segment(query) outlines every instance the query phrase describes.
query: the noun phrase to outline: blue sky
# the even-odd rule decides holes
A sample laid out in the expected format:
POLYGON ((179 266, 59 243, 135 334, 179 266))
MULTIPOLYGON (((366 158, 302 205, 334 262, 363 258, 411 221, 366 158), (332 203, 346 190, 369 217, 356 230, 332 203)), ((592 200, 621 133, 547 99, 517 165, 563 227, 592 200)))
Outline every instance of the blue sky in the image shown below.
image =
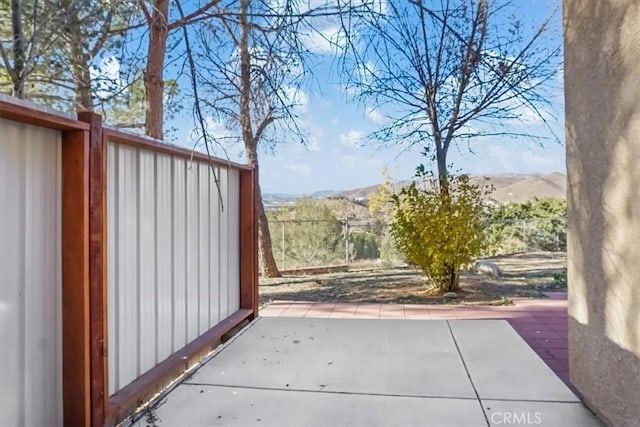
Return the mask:
MULTIPOLYGON (((377 184, 382 181, 382 171, 386 167, 393 180, 411 179, 417 165, 425 160, 420 155, 420 147, 409 150, 404 147, 382 147, 376 142, 368 140, 367 135, 378 128, 382 119, 381 114, 369 106, 347 101, 343 86, 331 72, 332 52, 321 39, 310 40, 308 46, 318 55, 313 88, 305 88, 300 94, 300 124, 308 136, 306 145, 294 142, 280 144, 273 153, 260 152, 261 189, 266 193, 306 194, 323 190, 343 190, 377 184)), ((542 146, 530 140, 499 137, 482 137, 462 146, 451 148, 449 158, 455 169, 472 174, 531 173, 565 172, 565 150, 563 142, 549 141, 542 146)), ((562 76, 560 72, 552 90, 553 106, 545 111, 554 132, 563 140, 563 134, 562 76)), ((539 22, 560 2, 551 0, 516 0, 522 16, 539 22)), ((509 125, 514 132, 524 131, 543 136, 550 134, 535 115, 525 113, 521 121, 509 125)), ((181 134, 188 135, 192 126, 188 117, 178 122, 181 134)), ((227 151, 231 160, 242 161, 241 148, 235 147, 227 151)), ((551 28, 555 42, 560 43, 561 28, 551 28)), ((560 27, 560 18, 553 22, 560 27)))

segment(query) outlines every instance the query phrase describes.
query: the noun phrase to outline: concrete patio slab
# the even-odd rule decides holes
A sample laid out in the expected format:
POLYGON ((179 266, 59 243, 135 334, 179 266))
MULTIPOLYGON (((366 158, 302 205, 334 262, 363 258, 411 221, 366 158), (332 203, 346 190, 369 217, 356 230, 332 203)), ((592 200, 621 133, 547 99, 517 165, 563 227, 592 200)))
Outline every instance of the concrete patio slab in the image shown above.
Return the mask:
MULTIPOLYGON (((602 425, 580 402, 504 320, 395 320, 284 318, 259 318, 246 328, 191 376, 162 399, 151 411, 154 426, 390 426, 461 426, 524 425, 522 419, 540 426, 589 427, 602 425)), ((143 417, 136 425, 146 425, 143 417)))
POLYGON ((419 426, 438 427, 447 426, 474 427, 485 425, 483 411, 476 400, 399 397, 334 393, 270 390, 228 387, 185 385, 174 390, 166 404, 157 411, 158 425, 179 427, 220 426, 238 427, 255 426, 301 427, 352 426, 419 426), (175 408, 185 408, 177 412, 175 408))
POLYGON ((513 298, 514 305, 505 306, 469 305, 428 305, 406 304, 381 304, 379 314, 375 311, 359 310, 360 303, 326 303, 291 301, 274 301, 262 308, 260 314, 264 317, 302 317, 311 318, 315 317, 334 318, 398 318, 427 320, 432 319, 448 320, 455 319, 505 319, 543 360, 565 383, 574 393, 578 393, 569 380, 568 365, 568 331, 567 298, 566 292, 545 293, 545 298, 513 298), (307 311, 294 309, 300 305, 310 307, 307 311))
POLYGON ((453 341, 446 321, 384 321, 329 319, 271 318, 260 320, 230 347, 216 357, 216 363, 206 364, 188 383, 318 391, 328 391, 430 397, 474 398, 475 394, 453 341))
POLYGON ((449 322, 454 336, 472 380, 481 399, 547 400, 552 401, 578 402, 579 400, 571 391, 531 349, 507 322, 499 320, 451 320, 449 322))

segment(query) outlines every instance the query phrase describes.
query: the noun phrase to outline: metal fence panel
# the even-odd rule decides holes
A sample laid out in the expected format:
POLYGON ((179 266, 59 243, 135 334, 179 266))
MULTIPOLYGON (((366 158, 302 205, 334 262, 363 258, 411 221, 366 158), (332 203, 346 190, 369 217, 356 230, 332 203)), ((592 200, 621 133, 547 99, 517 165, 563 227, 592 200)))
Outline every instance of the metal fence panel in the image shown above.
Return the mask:
POLYGON ((2 346, 0 353, 0 425, 26 426, 62 425, 61 245, 61 132, 0 119, 0 236, 0 342, 2 346))
POLYGON ((109 250, 108 263, 109 379, 109 393, 113 394, 152 368, 158 363, 196 338, 239 308, 239 172, 214 167, 202 161, 194 161, 137 147, 110 143, 108 150, 108 218, 109 250), (224 210, 220 211, 214 173, 219 177, 224 210))
MULTIPOLYGON (((227 286, 220 286, 221 282, 220 275, 220 255, 222 250, 220 228, 221 221, 216 222, 212 222, 209 231, 210 254, 209 265, 210 279, 216 286, 212 286, 209 300, 210 320, 209 327, 217 323, 219 319, 225 319, 230 313, 224 312, 219 308, 222 304, 222 295, 226 294, 227 290, 227 286)), ((210 184, 212 187, 211 197, 209 199, 209 208, 210 212, 220 212, 224 214, 220 209, 220 197, 214 180, 210 184)), ((221 172, 220 168, 214 168, 216 177, 220 176, 221 172)))
MULTIPOLYGON (((240 283, 240 244, 239 239, 230 239, 228 250, 229 255, 228 262, 228 283, 240 283)), ((227 202, 228 207, 227 212, 229 236, 239 236, 239 228, 240 210, 239 197, 228 197, 227 202)), ((223 300, 227 304, 226 308, 227 314, 231 314, 240 308, 240 286, 227 287, 228 297, 223 300)), ((228 188, 227 193, 231 195, 239 194, 240 188, 240 179, 238 170, 230 170, 228 176, 228 188)))
MULTIPOLYGON (((220 229, 220 242, 228 241, 229 233, 229 221, 228 217, 229 213, 229 196, 228 181, 229 171, 222 169, 219 176, 219 184, 223 210, 221 217, 219 231, 220 229)), ((225 283, 229 281, 229 251, 221 247, 219 255, 219 275, 220 283, 225 283)), ((227 289, 224 289, 220 294, 220 301, 227 301, 229 293, 227 289)))

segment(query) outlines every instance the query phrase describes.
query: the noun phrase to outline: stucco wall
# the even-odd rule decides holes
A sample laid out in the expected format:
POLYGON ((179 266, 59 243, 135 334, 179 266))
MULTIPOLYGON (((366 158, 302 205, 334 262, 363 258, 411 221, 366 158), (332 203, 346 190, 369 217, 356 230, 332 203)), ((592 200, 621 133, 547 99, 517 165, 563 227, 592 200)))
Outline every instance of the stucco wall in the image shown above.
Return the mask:
POLYGON ((608 423, 615 426, 640 426, 640 2, 636 0, 564 0, 566 124, 569 218, 568 254, 569 264, 569 335, 571 380, 584 396, 586 401, 608 423))

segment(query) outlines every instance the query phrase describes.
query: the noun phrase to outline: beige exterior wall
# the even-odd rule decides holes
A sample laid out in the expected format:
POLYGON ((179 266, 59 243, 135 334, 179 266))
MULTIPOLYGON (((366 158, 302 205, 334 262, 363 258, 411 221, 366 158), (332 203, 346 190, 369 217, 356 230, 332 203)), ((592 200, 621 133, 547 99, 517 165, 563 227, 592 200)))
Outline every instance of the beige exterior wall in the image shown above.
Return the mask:
POLYGON ((615 426, 640 426, 640 2, 636 0, 564 0, 566 123, 569 217, 569 334, 571 379, 584 396, 586 401, 608 423, 615 426))

